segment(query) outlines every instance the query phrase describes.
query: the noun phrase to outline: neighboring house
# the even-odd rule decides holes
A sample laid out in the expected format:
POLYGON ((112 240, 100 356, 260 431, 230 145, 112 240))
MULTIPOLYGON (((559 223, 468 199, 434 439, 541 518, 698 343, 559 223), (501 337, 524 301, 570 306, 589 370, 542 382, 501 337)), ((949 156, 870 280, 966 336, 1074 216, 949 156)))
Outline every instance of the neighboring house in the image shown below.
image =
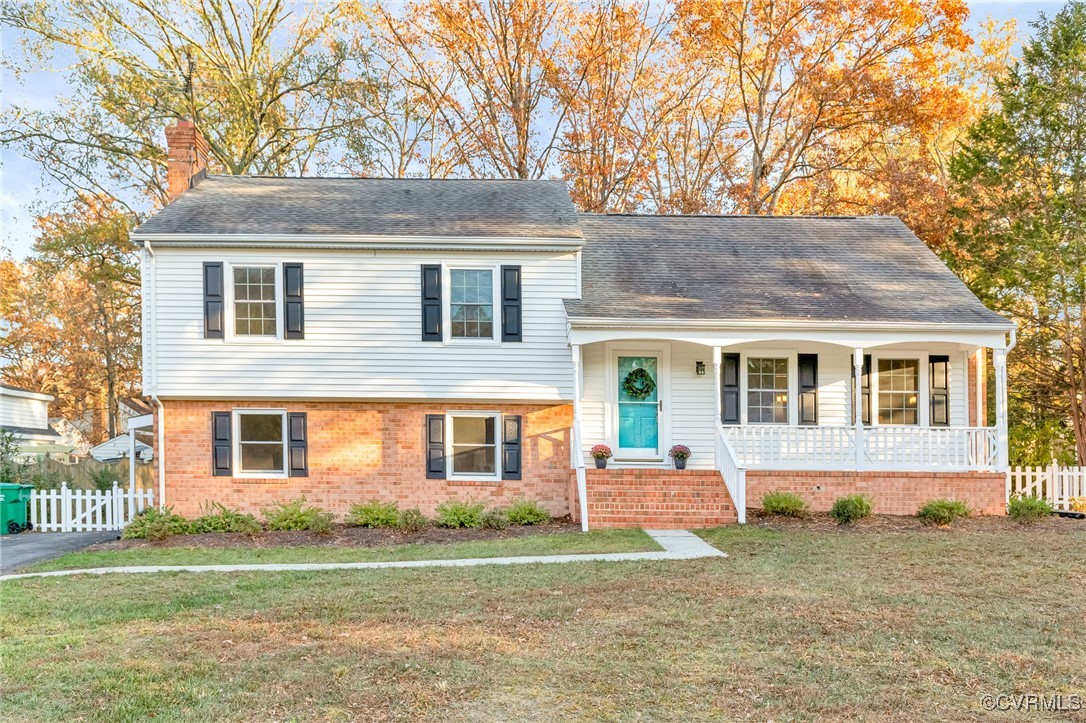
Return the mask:
POLYGON ((171 203, 132 234, 143 249, 144 387, 156 406, 160 482, 167 505, 191 515, 208 499, 247 509, 298 496, 340 514, 353 502, 378 498, 431 512, 441 501, 457 497, 499 504, 526 495, 557 514, 585 512, 590 526, 718 524, 736 519, 735 499, 757 505, 767 490, 794 489, 821 510, 845 493, 869 493, 878 512, 909 514, 936 496, 964 499, 979 513, 1002 513, 1007 452, 1005 353, 1013 343, 1013 324, 989 310, 896 218, 647 216, 577 214, 560 181, 317 179, 206 176, 206 145, 189 122, 169 128, 171 203), (988 426, 985 401, 987 351, 992 349, 997 383, 995 426, 988 426), (688 470, 674 471, 666 454, 673 443, 693 449, 688 470), (590 448, 604 442, 615 451, 607 470, 591 469, 590 448))
POLYGON ((49 419, 49 425, 60 435, 61 443, 70 446, 73 450, 73 461, 80 456, 86 456, 92 446, 83 431, 69 420, 62 417, 54 417, 49 419))
POLYGON ((61 456, 71 454, 75 448, 64 441, 61 436, 49 425, 48 414, 48 404, 55 399, 49 395, 0 383, 0 428, 13 433, 17 439, 19 454, 23 460, 30 460, 46 456, 61 456))
POLYGON ((153 458, 152 447, 140 439, 132 440, 129 434, 124 434, 113 438, 93 447, 89 451, 90 456, 101 462, 114 462, 128 457, 131 452, 130 448, 134 443, 136 454, 140 461, 147 462, 153 458))

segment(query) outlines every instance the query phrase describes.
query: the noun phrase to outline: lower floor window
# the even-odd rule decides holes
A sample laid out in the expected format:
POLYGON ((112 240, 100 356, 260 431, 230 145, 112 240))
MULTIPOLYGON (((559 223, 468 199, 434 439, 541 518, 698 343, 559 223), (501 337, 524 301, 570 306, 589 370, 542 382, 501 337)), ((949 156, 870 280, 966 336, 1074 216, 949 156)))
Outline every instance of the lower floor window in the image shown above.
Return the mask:
POLYGON ((880 359, 878 363, 878 424, 895 424, 916 425, 920 422, 918 416, 919 376, 919 359, 880 359))
POLYGON ((238 469, 241 473, 285 474, 285 412, 247 411, 237 411, 238 469))
POLYGON ((788 424, 788 360, 781 358, 748 358, 748 384, 747 403, 748 421, 753 424, 764 423, 788 424))
POLYGON ((496 476, 498 472, 498 446, 496 440, 498 425, 498 415, 463 415, 451 414, 449 416, 450 440, 451 474, 455 476, 496 476))

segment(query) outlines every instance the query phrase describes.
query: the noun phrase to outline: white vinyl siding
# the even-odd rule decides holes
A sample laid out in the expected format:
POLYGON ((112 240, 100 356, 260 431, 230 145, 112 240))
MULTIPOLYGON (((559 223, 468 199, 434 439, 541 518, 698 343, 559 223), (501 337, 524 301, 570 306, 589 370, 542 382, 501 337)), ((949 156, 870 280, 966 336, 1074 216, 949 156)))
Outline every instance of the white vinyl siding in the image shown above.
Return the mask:
POLYGON ((48 401, 19 396, 7 390, 0 390, 0 424, 7 426, 22 427, 34 429, 48 429, 48 401))
MULTIPOLYGON (((320 399, 350 398, 563 401, 572 400, 572 371, 562 299, 576 295, 576 257, 574 253, 524 252, 321 251, 289 249, 252 251, 160 248, 156 250, 155 348, 151 351, 160 396, 170 398, 297 398, 320 399), (270 265, 287 261, 305 264, 305 339, 258 344, 203 338, 202 262, 222 261, 229 265, 270 265), (420 266, 424 264, 497 268, 504 263, 522 266, 524 342, 480 344, 421 342, 420 266)), ((447 299, 450 291, 446 283, 442 291, 447 299)))

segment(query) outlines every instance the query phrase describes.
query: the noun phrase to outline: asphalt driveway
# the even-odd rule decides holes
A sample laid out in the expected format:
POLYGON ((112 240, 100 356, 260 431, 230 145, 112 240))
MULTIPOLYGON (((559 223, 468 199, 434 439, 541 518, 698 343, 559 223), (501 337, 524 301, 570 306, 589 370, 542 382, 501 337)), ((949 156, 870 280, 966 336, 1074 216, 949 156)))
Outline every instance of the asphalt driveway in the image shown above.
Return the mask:
POLYGON ((32 564, 78 550, 93 544, 118 539, 120 531, 107 532, 76 532, 68 533, 46 532, 27 532, 15 535, 0 535, 0 574, 7 574, 32 564))

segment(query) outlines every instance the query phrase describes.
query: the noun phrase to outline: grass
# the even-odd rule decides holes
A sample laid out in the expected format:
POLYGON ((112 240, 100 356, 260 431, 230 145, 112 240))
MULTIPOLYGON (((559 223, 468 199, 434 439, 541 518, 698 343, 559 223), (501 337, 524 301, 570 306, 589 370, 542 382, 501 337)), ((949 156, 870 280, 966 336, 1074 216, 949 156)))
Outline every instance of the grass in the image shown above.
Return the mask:
MULTIPOLYGON (((700 533, 730 557, 698 560, 316 573, 180 574, 33 579, 0 584, 0 676, 5 720, 316 720, 736 720, 940 720, 1021 719, 1019 713, 987 713, 981 705, 983 694, 1079 694, 1086 686, 1085 566, 1080 561, 1086 535, 1024 527, 1013 535, 951 530, 944 533, 836 534, 729 528, 700 533)), ((1047 719, 1084 719, 1084 712, 1065 712, 1047 719)))
POLYGON ((320 563, 472 558, 647 551, 657 551, 661 549, 647 534, 638 529, 593 531, 587 534, 575 533, 548 534, 444 544, 409 544, 368 548, 360 547, 309 546, 305 547, 144 547, 112 551, 75 552, 41 563, 27 571, 33 571, 138 565, 240 564, 253 563, 320 563))

